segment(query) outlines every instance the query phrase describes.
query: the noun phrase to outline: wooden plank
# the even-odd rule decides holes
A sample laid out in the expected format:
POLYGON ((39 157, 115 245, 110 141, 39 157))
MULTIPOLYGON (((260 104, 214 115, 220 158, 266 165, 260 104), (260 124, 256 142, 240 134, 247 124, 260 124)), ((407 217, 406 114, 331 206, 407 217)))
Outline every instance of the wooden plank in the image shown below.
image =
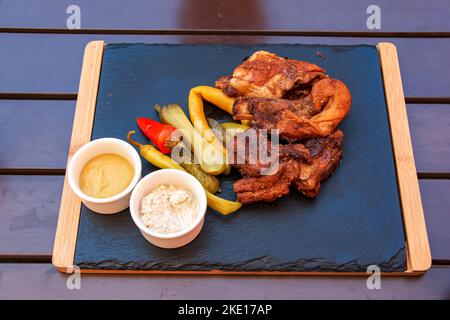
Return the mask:
MULTIPOLYGON (((81 75, 76 108, 68 158, 68 163, 76 151, 91 139, 92 126, 94 118, 97 95, 104 45, 104 41, 93 41, 86 46, 85 51, 81 75)), ((62 270, 73 265, 73 259, 75 248, 81 203, 79 199, 70 188, 66 177, 64 181, 64 185, 61 200, 61 204, 56 233, 52 261, 57 268, 62 270)))
POLYGON ((450 267, 434 267, 422 277, 407 278, 393 277, 381 277, 381 290, 368 290, 365 277, 282 277, 190 276, 181 276, 173 275, 169 276, 121 275, 92 275, 82 274, 80 282, 81 290, 69 290, 66 286, 68 275, 59 273, 49 264, 0 264, 0 299, 96 299, 100 298, 105 299, 337 299, 405 299, 449 299, 450 267))
POLYGON ((426 173, 450 173, 450 146, 450 105, 429 104, 431 105, 408 104, 407 109, 415 158, 418 171, 426 173))
POLYGON ((75 105, 75 101, 57 101, 15 100, 0 100, 0 168, 64 168, 67 160, 67 155, 75 105))
POLYGON ((450 260, 450 230, 450 180, 420 180, 420 187, 424 210, 430 242, 431 250, 433 261, 437 262, 448 263, 450 260))
MULTIPOLYGON (((33 34, 0 34, 0 70, 4 70, 0 75, 0 92, 37 93, 35 92, 73 94, 77 92, 83 52, 85 44, 92 40, 102 39, 108 42, 187 43, 236 43, 243 44, 266 43, 347 44, 358 44, 362 43, 375 44, 385 39, 381 38, 301 37, 251 36, 174 36, 118 35, 82 35, 46 34, 37 36, 33 34)), ((446 39, 422 39, 397 38, 391 40, 398 48, 400 62, 405 93, 407 97, 450 97, 450 74, 442 70, 450 70, 450 56, 444 53, 450 52, 450 41, 446 39)))
MULTIPOLYGON (((10 176, 0 175, 0 258, 11 257, 22 259, 29 257, 40 257, 50 260, 51 256, 63 182, 63 176, 10 176)), ((450 224, 450 196, 450 180, 420 180, 420 186, 433 261, 450 263, 450 250, 448 245, 450 238, 448 231, 450 224)))
POLYGON ((63 177, 59 176, 14 176, 0 175, 0 255, 2 258, 13 257, 38 257, 50 260, 51 256, 51 249, 53 245, 53 236, 55 232, 61 193, 63 182, 63 177))
POLYGON ((65 29, 67 17, 66 8, 72 4, 77 4, 81 11, 81 29, 138 30, 166 30, 189 29, 302 31, 378 32, 435 32, 450 31, 449 19, 450 9, 446 0, 424 1, 415 0, 406 2, 398 1, 378 0, 375 4, 381 8, 381 30, 372 30, 367 29, 366 22, 369 15, 365 12, 371 3, 357 0, 334 1, 330 0, 308 1, 283 0, 279 1, 242 1, 238 0, 216 1, 185 1, 181 0, 169 1, 160 0, 148 2, 144 0, 118 1, 113 2, 105 0, 89 1, 55 1, 47 0, 36 3, 23 0, 9 0, 0 2, 0 27, 21 28, 65 29))
POLYGON ((387 104, 389 119, 397 173, 397 177, 403 214, 403 221, 407 245, 409 262, 407 267, 414 272, 423 272, 427 270, 431 267, 431 256, 421 199, 409 130, 405 103, 398 59, 396 47, 390 43, 381 43, 378 44, 387 104))

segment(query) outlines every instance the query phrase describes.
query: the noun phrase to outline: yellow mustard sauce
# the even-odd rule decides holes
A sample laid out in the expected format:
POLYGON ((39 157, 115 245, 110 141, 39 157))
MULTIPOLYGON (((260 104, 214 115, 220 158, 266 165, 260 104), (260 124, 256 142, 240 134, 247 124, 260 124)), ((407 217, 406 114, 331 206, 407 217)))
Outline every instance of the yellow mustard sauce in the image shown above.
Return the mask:
POLYGON ((134 175, 134 170, 130 162, 121 156, 114 154, 101 154, 90 160, 82 169, 79 180, 79 185, 82 192, 89 196, 97 198, 107 198, 118 194, 128 187, 134 175))

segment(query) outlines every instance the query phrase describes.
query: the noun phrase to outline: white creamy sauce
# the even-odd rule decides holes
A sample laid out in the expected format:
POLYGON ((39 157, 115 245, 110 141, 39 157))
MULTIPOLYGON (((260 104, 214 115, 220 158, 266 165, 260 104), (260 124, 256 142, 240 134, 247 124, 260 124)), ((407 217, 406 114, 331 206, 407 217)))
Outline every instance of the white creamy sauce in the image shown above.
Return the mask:
POLYGON ((145 226, 151 230, 159 233, 166 234, 176 233, 186 229, 193 225, 198 215, 198 206, 196 198, 188 191, 180 188, 174 185, 160 185, 149 194, 142 199, 140 206, 140 217, 145 226))

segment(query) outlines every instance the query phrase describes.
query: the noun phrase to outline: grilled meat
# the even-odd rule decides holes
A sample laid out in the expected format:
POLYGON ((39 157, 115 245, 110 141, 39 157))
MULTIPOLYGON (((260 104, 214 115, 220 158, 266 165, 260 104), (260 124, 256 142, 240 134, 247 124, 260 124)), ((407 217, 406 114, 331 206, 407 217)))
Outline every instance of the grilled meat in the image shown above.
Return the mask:
POLYGON ((279 170, 276 166, 280 161, 292 159, 304 161, 306 163, 311 163, 310 151, 304 145, 299 143, 295 144, 279 145, 273 146, 270 140, 267 139, 267 136, 259 134, 258 130, 252 129, 248 129, 246 132, 237 134, 230 145, 228 146, 230 158, 230 163, 232 163, 233 167, 237 168, 243 177, 258 177, 262 174, 266 175, 270 173, 275 174, 274 170, 279 170))
POLYGON ((308 83, 314 79, 325 75, 325 71, 316 65, 306 62, 282 58, 274 54, 264 51, 258 51, 254 53, 245 61, 234 70, 232 77, 224 77, 219 79, 216 83, 216 87, 220 88, 227 94, 234 97, 239 96, 270 98, 277 99, 283 97, 286 92, 300 85, 308 83), (230 89, 231 86, 234 90, 230 89))
POLYGON ((259 163, 252 164, 248 163, 243 166, 238 164, 233 166, 237 167, 246 178, 241 179, 235 182, 234 186, 234 190, 237 194, 238 201, 247 204, 261 201, 270 202, 275 200, 289 193, 290 187, 294 187, 298 191, 309 197, 316 197, 320 191, 321 182, 330 176, 338 166, 343 155, 343 135, 342 131, 338 130, 329 136, 324 138, 312 138, 305 141, 304 145, 300 144, 290 144, 283 146, 292 149, 304 150, 304 148, 310 152, 301 157, 292 156, 289 152, 280 152, 279 164, 276 171, 270 175, 258 175, 258 170, 261 168, 259 163))
POLYGON ((237 193, 237 200, 244 204, 248 204, 261 201, 268 202, 274 201, 290 192, 290 186, 298 173, 296 169, 298 165, 298 163, 294 161, 287 161, 280 163, 279 169, 275 174, 271 175, 256 177, 244 178, 236 181, 233 187, 234 191, 237 193))
POLYGON ((326 136, 335 131, 338 125, 346 116, 350 110, 351 96, 346 86, 339 80, 330 78, 326 75, 324 70, 316 65, 307 62, 284 58, 265 51, 257 51, 234 70, 233 75, 219 78, 216 82, 216 87, 221 89, 225 94, 236 98, 233 109, 234 119, 239 120, 250 120, 253 126, 269 130, 278 129, 281 138, 289 142, 294 142, 305 138, 326 136))
POLYGON ((237 120, 250 120, 252 125, 258 128, 272 130, 277 128, 277 123, 289 116, 302 117, 300 118, 309 119, 319 112, 313 108, 311 96, 307 96, 296 100, 278 99, 262 98, 240 97, 235 100, 233 107, 234 119, 237 120))
POLYGON ((343 133, 336 128, 349 112, 351 103, 351 96, 348 89, 341 81, 328 77, 323 69, 311 63, 284 58, 265 51, 257 51, 234 70, 233 75, 219 78, 216 82, 216 87, 221 89, 227 96, 234 97, 233 115, 235 120, 247 120, 257 130, 264 129, 271 133, 276 133, 286 144, 273 148, 269 141, 251 141, 257 148, 242 154, 235 151, 243 148, 248 149, 249 142, 236 146, 236 138, 232 145, 235 149, 228 153, 235 158, 230 161, 240 172, 244 178, 235 182, 234 187, 238 201, 246 204, 261 201, 271 202, 289 193, 289 189, 295 189, 308 197, 316 197, 320 191, 321 183, 338 167, 343 154, 343 133))
POLYGON ((309 137, 324 137, 334 132, 339 123, 343 120, 350 110, 351 98, 350 94, 347 88, 341 81, 330 78, 324 78, 314 82, 309 94, 300 98, 294 100, 258 98, 246 97, 237 98, 233 107, 234 118, 237 120, 251 120, 252 125, 258 128, 271 130, 278 129, 280 137, 289 142, 297 141, 309 137))
POLYGON ((216 88, 221 89, 227 96, 234 97, 238 97, 242 95, 234 88, 230 85, 231 76, 224 76, 216 80, 215 85, 216 88))
POLYGON ((315 197, 320 193, 321 182, 329 177, 338 167, 343 156, 343 141, 344 135, 341 130, 336 130, 334 133, 327 137, 323 138, 313 138, 309 139, 304 143, 311 153, 312 160, 312 164, 301 163, 300 170, 300 174, 298 179, 294 181, 294 185, 298 191, 309 197, 315 197))

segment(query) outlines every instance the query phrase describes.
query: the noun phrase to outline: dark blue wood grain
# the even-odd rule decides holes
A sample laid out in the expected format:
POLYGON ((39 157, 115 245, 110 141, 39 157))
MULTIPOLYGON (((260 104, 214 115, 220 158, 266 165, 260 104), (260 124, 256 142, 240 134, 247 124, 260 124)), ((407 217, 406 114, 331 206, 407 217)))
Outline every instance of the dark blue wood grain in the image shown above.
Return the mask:
MULTIPOLYGON (((128 44, 111 44, 105 49, 92 139, 109 136, 125 139, 127 131, 137 128, 134 118, 141 116, 158 118, 153 109, 154 104, 180 103, 186 110, 189 88, 199 85, 212 85, 219 76, 228 74, 247 56, 257 49, 269 50, 282 56, 309 61, 324 67, 329 75, 344 81, 352 93, 353 101, 351 112, 341 125, 345 135, 344 160, 334 175, 324 185, 318 199, 309 200, 295 193, 272 204, 258 204, 245 207, 236 213, 225 217, 213 212, 208 212, 204 228, 198 238, 185 247, 173 250, 159 249, 146 242, 132 222, 128 210, 113 216, 94 214, 83 206, 82 210, 75 259, 75 263, 84 268, 172 270, 301 271, 364 271, 368 265, 377 264, 386 272, 405 270, 405 247, 400 206, 384 95, 377 50, 374 46, 272 45, 242 46, 195 46, 128 44), (325 59, 318 56, 317 51, 325 55, 325 59)), ((231 183, 237 176, 233 175, 222 180, 222 197, 233 198, 231 183)), ((143 175, 155 169, 144 161, 143 175)), ((214 116, 220 119, 226 116, 220 111, 214 110, 214 116)), ((146 142, 141 134, 140 141, 146 142)))

